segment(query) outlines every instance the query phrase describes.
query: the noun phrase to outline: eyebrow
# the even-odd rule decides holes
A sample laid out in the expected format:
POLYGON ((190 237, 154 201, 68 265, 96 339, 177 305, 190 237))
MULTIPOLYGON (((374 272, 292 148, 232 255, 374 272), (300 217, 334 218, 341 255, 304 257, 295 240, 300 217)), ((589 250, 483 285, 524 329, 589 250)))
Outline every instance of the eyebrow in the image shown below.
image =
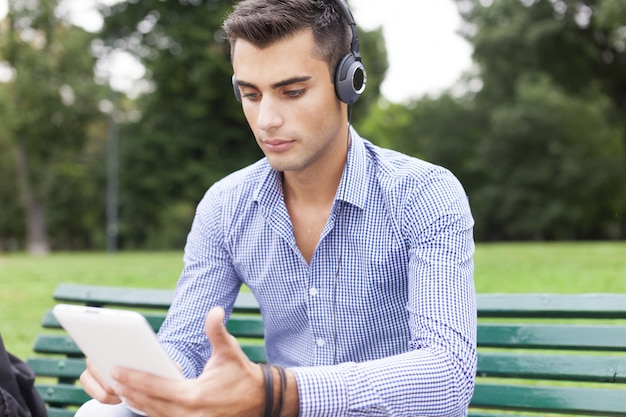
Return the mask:
MULTIPOLYGON (((277 89, 289 85, 307 81, 311 79, 311 76, 301 76, 299 77, 294 77, 281 81, 275 83, 271 85, 271 89, 277 89)), ((237 85, 241 87, 246 87, 255 89, 259 89, 257 86, 251 83, 244 81, 237 80, 237 85)))

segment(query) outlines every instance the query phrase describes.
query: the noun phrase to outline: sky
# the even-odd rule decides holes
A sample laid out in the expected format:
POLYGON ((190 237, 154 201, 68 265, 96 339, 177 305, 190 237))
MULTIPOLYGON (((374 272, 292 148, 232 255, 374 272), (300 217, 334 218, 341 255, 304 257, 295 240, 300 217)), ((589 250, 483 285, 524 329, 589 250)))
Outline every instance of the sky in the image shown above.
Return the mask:
POLYGON ((349 0, 356 23, 367 31, 382 26, 389 60, 389 67, 382 88, 383 96, 392 101, 399 102, 426 94, 436 94, 453 85, 464 71, 471 67, 471 46, 457 33, 461 20, 453 0, 349 0))
MULTIPOLYGON (((390 101, 401 102, 427 94, 436 94, 453 85, 459 78, 462 72, 471 67, 471 46, 456 33, 461 21, 453 0, 349 0, 353 14, 358 25, 366 30, 382 27, 388 53, 389 67, 382 89, 383 95, 390 101)), ((64 12, 69 13, 74 21, 89 30, 96 30, 102 21, 92 7, 97 0, 66 0, 67 8, 64 12)), ((116 59, 118 71, 116 83, 118 89, 128 88, 133 79, 142 77, 143 71, 135 66, 128 57, 118 55, 116 59)), ((6 14, 7 0, 0 0, 0 19, 6 14)), ((104 0, 109 3, 115 0, 104 0)))

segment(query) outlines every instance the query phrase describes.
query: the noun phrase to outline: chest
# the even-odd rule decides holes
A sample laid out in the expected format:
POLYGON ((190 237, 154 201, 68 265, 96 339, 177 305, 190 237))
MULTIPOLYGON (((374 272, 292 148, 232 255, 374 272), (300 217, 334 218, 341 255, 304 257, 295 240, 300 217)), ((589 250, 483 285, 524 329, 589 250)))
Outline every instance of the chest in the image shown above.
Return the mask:
POLYGON ((292 224, 294 237, 298 248, 308 264, 310 264, 311 260, 330 215, 331 205, 310 206, 306 206, 288 205, 287 209, 292 224))

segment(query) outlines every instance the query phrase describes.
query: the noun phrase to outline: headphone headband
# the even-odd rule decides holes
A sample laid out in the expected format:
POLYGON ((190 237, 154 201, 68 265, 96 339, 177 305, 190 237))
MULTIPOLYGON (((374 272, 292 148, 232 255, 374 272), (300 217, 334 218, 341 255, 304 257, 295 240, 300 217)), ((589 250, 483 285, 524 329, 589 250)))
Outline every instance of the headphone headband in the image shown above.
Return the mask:
POLYGON ((358 33, 356 27, 357 26, 352 13, 351 12, 344 0, 336 0, 337 5, 338 5, 342 12, 342 13, 349 25, 352 33, 351 46, 351 52, 356 55, 360 56, 360 48, 359 44, 358 33))

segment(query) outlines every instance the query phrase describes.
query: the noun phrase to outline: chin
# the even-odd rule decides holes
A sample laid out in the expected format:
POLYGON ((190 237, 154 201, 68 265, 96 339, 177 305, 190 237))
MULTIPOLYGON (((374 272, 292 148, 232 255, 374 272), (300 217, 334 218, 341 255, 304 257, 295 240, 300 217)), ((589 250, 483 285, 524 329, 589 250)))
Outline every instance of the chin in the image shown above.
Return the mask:
POLYGON ((283 158, 276 158, 268 157, 267 159, 270 166, 275 170, 280 172, 291 171, 295 171, 301 169, 299 165, 294 163, 293 161, 289 161, 281 160, 283 158))

